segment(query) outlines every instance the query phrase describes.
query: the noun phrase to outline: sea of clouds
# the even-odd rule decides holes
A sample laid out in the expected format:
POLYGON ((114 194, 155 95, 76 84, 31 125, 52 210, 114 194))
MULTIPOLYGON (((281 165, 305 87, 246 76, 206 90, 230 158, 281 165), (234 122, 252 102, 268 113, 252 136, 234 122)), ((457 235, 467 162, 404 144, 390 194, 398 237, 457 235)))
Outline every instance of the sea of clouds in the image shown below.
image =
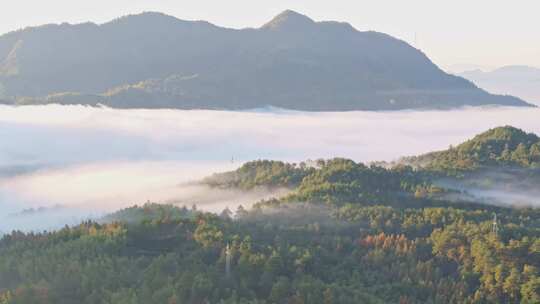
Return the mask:
MULTIPOLYGON (((270 194, 256 193, 243 197, 230 194, 209 194, 206 198, 192 188, 186 188, 185 184, 216 172, 234 169, 243 162, 258 159, 275 159, 294 162, 309 159, 344 157, 363 162, 386 160, 443 149, 461 142, 492 127, 512 125, 540 135, 540 109, 499 107, 469 108, 447 111, 349 112, 299 112, 271 108, 244 112, 196 110, 123 110, 82 106, 47 105, 43 106, 0 106, 0 231, 27 227, 31 221, 36 229, 55 224, 39 225, 35 216, 22 221, 20 212, 26 209, 42 207, 79 210, 78 214, 68 213, 74 223, 87 215, 97 216, 105 212, 148 201, 184 203, 189 206, 198 203, 199 207, 217 210, 226 206, 233 208, 239 204, 247 204, 270 194), (217 197, 214 202, 209 197, 217 197)), ((207 189, 197 189, 206 193, 207 189)))

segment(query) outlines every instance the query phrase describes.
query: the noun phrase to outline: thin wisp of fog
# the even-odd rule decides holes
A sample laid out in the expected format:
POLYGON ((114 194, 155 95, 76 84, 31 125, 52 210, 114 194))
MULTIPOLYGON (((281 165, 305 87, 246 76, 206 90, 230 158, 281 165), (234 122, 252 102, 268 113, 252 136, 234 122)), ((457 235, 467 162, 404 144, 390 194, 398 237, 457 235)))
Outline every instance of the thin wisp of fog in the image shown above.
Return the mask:
MULTIPOLYGON (((242 193, 212 194, 210 189, 190 186, 184 184, 218 172, 235 169, 244 162, 257 159, 270 159, 294 162, 310 159, 343 157, 362 162, 394 160, 402 156, 415 155, 448 148, 490 128, 503 125, 512 125, 530 132, 540 133, 540 109, 503 107, 479 108, 465 108, 449 111, 345 112, 299 112, 271 108, 244 112, 199 110, 122 110, 100 107, 47 105, 43 106, 0 106, 0 185, 0 214, 3 218, 31 208, 63 206, 80 210, 75 222, 82 217, 150 201, 179 203, 189 206, 197 204, 199 208, 215 211, 223 208, 252 203, 260 199, 270 197, 271 193, 242 193)), ((14 221, 3 221, 2 230, 18 227, 14 221)))

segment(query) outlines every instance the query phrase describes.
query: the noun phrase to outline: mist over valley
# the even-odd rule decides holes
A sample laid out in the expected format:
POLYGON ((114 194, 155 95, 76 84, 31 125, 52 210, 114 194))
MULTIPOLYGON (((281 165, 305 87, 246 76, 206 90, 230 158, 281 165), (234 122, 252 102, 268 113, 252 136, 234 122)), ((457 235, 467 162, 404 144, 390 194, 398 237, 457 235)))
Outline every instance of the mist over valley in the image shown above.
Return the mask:
MULTIPOLYGON (((214 173, 234 170, 245 162, 260 159, 279 160, 294 163, 310 160, 344 157, 360 162, 395 161, 404 156, 418 155, 448 148, 490 128, 503 125, 514 125, 531 132, 540 133, 540 126, 537 122, 540 112, 536 109, 495 107, 487 108, 467 108, 450 111, 346 112, 302 112, 271 108, 244 112, 191 110, 119 110, 103 107, 47 105, 43 106, 0 106, 0 132, 5 140, 1 142, 0 167, 0 200, 3 218, 30 208, 61 206, 64 217, 52 217, 52 222, 45 221, 54 210, 46 213, 34 227, 42 228, 61 227, 65 219, 90 217, 148 201, 191 206, 195 204, 203 210, 218 212, 227 207, 233 209, 242 203, 246 208, 263 198, 269 198, 271 193, 250 193, 234 195, 226 190, 207 189, 200 186, 186 186, 214 173), (72 208, 76 217, 66 212, 72 208)), ((3 220, 1 230, 22 229, 25 225, 3 220)), ((494 200, 493 195, 476 195, 484 201, 494 200)), ((497 186, 498 191, 507 191, 507 196, 511 189, 497 186)))
POLYGON ((540 2, 452 1, 296 1, 207 1, 94 0, 86 6, 67 0, 43 1, 18 0, 6 3, 0 13, 0 269, 0 304, 145 304, 149 303, 188 304, 443 304, 540 304, 540 125, 538 52, 540 45, 534 29, 538 29, 540 2))

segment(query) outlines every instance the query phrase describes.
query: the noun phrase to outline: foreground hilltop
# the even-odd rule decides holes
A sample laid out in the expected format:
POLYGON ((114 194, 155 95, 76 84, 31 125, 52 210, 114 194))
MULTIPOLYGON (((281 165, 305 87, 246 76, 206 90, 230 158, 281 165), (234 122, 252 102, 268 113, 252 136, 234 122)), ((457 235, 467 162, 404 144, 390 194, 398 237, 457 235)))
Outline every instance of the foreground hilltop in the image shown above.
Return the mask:
POLYGON ((102 104, 120 108, 243 109, 271 106, 302 110, 384 110, 426 108, 448 108, 468 105, 475 106, 491 104, 518 106, 528 106, 526 102, 514 97, 489 94, 465 79, 445 73, 434 64, 419 50, 402 41, 385 34, 369 31, 359 31, 347 23, 331 22, 316 22, 308 17, 292 11, 285 11, 260 28, 238 30, 219 27, 203 21, 186 21, 158 13, 146 13, 123 17, 105 24, 49 25, 11 32, 0 37, 0 98, 19 104, 35 103, 102 104))
MULTIPOLYGON (((540 303, 540 208, 514 208, 448 198, 466 195, 434 185, 437 174, 406 166, 388 169, 360 164, 343 158, 298 164, 288 164, 276 161, 257 161, 248 163, 235 171, 214 175, 203 182, 212 187, 233 188, 241 194, 258 187, 291 189, 288 195, 257 203, 249 211, 239 206, 234 213, 226 207, 220 215, 202 212, 198 209, 149 203, 120 210, 103 218, 101 223, 87 221, 55 232, 31 233, 13 232, 0 239, 0 303, 220 303, 227 304, 248 303, 371 304, 394 303, 540 303)), ((463 154, 500 143, 514 151, 516 146, 534 146, 539 138, 514 128, 505 127, 488 131, 462 145, 463 154)), ((498 158, 497 149, 493 147, 494 159, 498 158)), ((531 170, 530 166, 520 165, 523 170, 531 170)), ((538 181, 530 189, 538 188, 538 181)))

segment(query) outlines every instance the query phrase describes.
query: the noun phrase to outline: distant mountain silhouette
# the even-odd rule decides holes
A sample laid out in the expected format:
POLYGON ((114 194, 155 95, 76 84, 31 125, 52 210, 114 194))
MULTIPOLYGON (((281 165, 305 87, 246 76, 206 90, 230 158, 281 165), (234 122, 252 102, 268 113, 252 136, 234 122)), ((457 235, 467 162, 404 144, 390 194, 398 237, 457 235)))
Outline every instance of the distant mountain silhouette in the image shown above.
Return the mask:
POLYGON ((514 95, 536 104, 540 105, 540 69, 538 68, 527 66, 507 66, 492 71, 486 72, 478 70, 467 71, 459 74, 459 75, 472 81, 478 85, 493 92, 501 94, 509 94, 514 95))
POLYGON ((347 23, 331 22, 317 22, 294 11, 285 11, 260 28, 236 30, 219 27, 203 21, 185 21, 159 13, 146 13, 123 17, 101 25, 91 23, 50 25, 28 28, 0 36, 0 99, 10 99, 20 103, 66 103, 103 104, 123 108, 168 108, 245 109, 271 106, 302 110, 385 110, 423 108, 447 108, 469 105, 476 106, 490 104, 524 106, 529 105, 516 97, 489 94, 465 79, 445 73, 430 61, 423 53, 404 42, 385 34, 370 31, 360 32, 347 23))

